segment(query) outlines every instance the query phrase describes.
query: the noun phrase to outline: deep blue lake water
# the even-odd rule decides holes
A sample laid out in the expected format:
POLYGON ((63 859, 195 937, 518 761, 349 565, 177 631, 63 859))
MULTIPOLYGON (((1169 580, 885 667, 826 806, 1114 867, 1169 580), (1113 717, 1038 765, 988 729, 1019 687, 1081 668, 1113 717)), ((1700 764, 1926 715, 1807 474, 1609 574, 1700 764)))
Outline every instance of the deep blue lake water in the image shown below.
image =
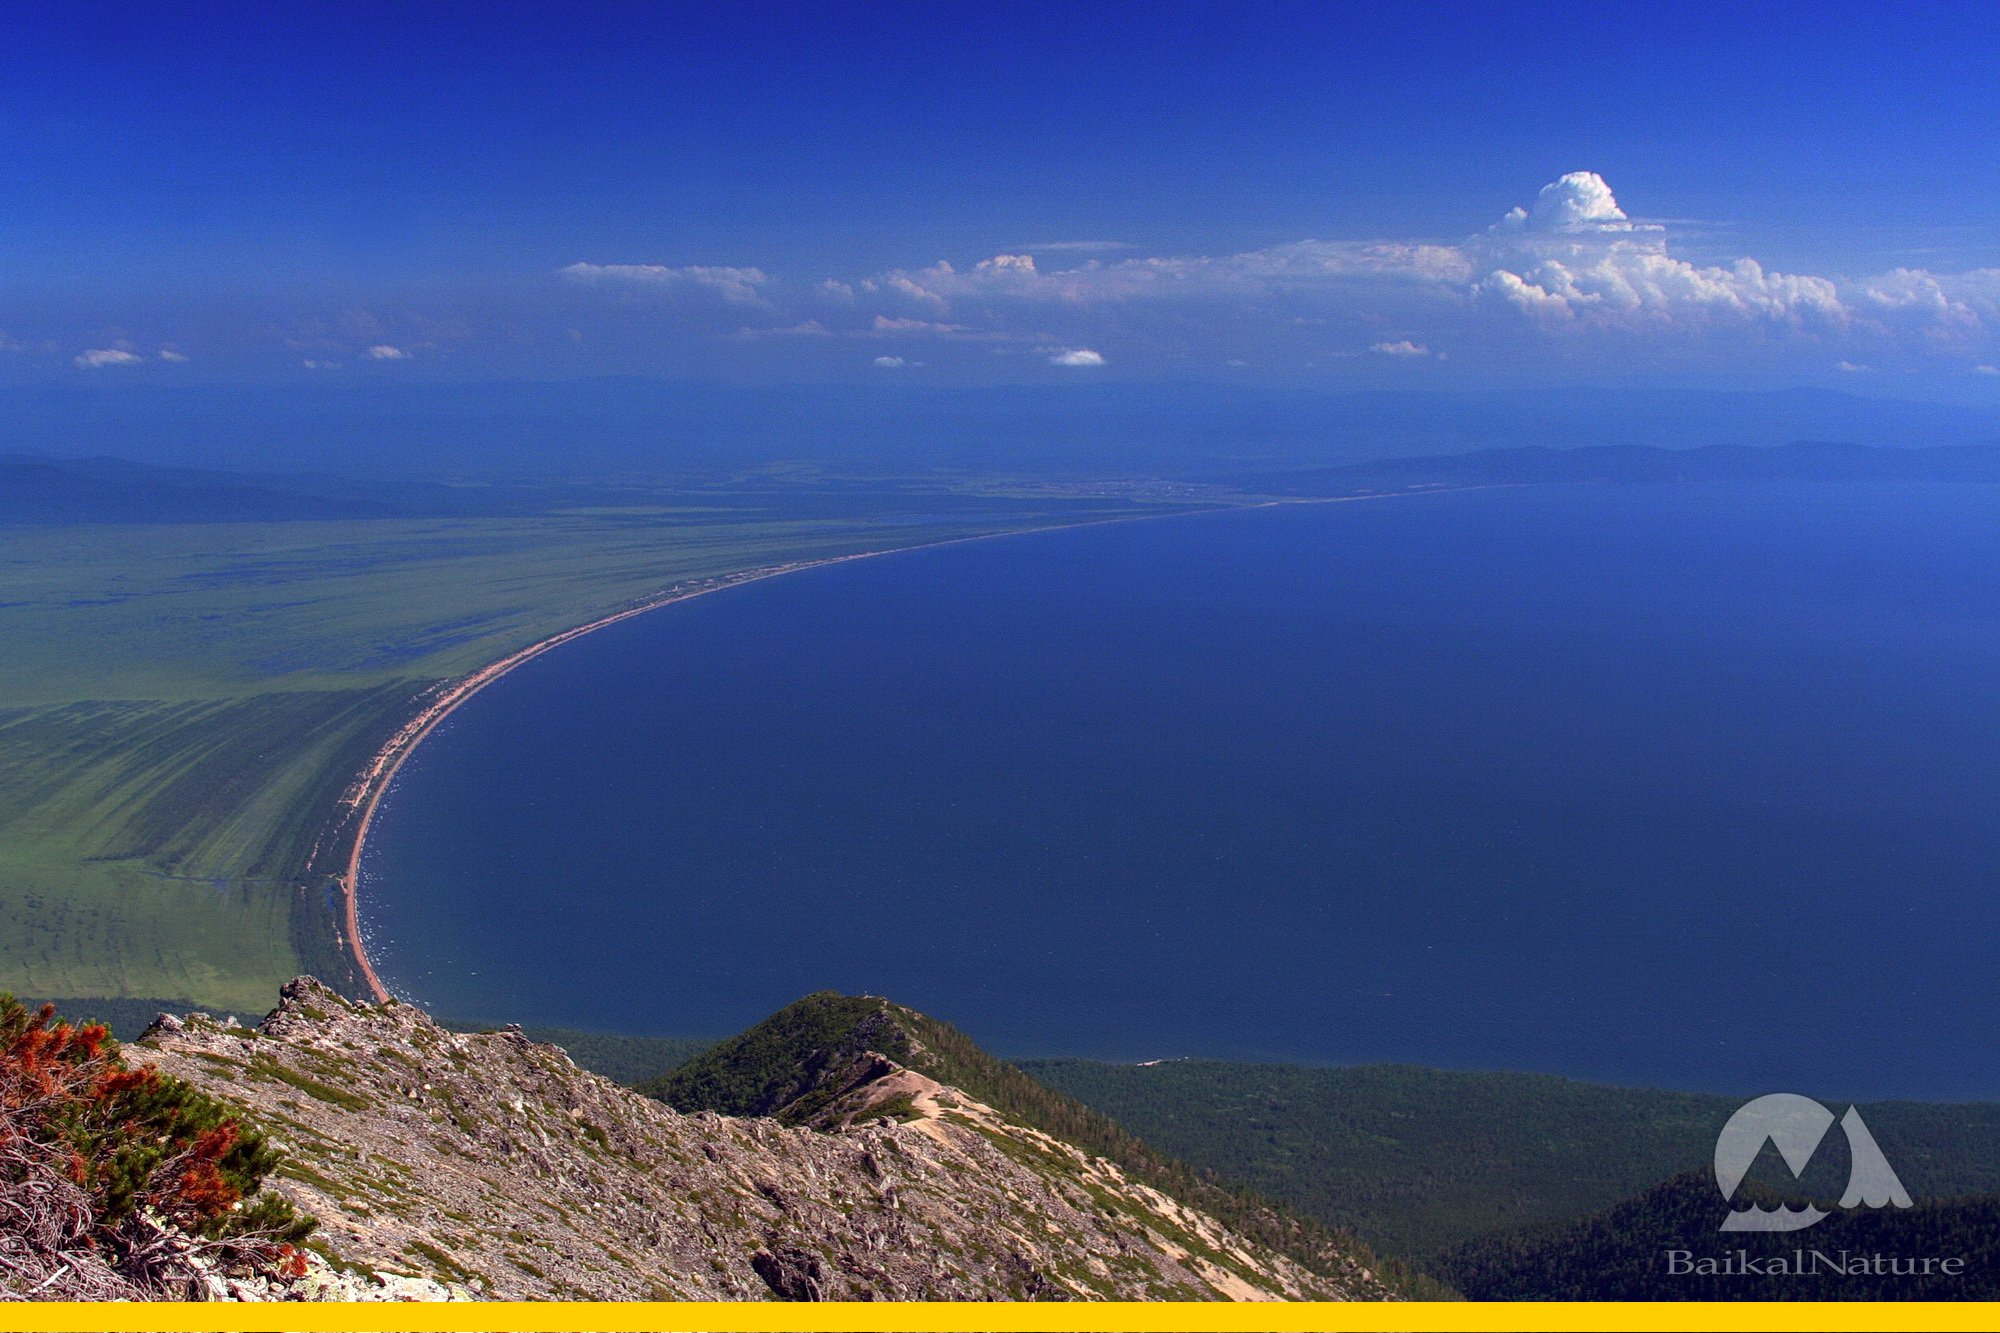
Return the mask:
POLYGON ((643 1032, 723 1035, 819 987, 882 993, 955 1022, 1001 1053, 1424 1062, 1728 1091, 1971 1098, 2000 1094, 2000 490, 1969 486, 1744 485, 1518 488, 1195 516, 971 543, 825 568, 730 590, 622 623, 530 663, 471 700, 407 763, 379 817, 364 860, 363 909, 385 977, 444 1014, 643 1032))

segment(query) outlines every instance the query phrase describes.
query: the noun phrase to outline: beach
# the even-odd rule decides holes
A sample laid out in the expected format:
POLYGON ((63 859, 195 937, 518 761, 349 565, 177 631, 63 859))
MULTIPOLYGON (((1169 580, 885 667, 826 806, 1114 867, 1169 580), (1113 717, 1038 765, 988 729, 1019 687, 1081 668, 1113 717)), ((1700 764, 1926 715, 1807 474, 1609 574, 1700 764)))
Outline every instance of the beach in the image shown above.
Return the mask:
POLYGON ((383 797, 404 762, 436 727, 472 696, 531 659, 582 636, 645 613, 712 592, 779 575, 912 548, 885 548, 826 558, 759 567, 675 585, 636 604, 540 640, 442 688, 378 750, 340 799, 342 810, 351 816, 358 811, 351 848, 343 871, 336 877, 342 894, 342 930, 346 947, 361 979, 374 1001, 383 1002, 393 998, 369 961, 359 924, 359 879, 368 828, 383 797))

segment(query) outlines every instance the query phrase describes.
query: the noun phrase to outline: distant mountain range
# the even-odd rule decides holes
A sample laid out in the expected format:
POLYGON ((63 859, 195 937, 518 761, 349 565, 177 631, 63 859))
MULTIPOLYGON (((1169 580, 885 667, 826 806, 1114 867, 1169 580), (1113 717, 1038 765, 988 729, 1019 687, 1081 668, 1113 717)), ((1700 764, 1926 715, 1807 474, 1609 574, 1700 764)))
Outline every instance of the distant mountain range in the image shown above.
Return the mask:
POLYGON ((0 390, 0 450, 63 457, 113 455, 161 465, 372 476, 517 475, 665 479, 797 460, 848 473, 1025 472, 1046 476, 1204 476, 1521 447, 1767 445, 1814 440, 1897 447, 2000 443, 2000 406, 1873 399, 1826 390, 1704 391, 1603 387, 1539 390, 1330 392, 1253 388, 1221 382, 946 388, 919 385, 732 387, 614 378, 551 383, 160 387, 39 386, 0 390))
MULTIPOLYGON (((159 466, 108 457, 67 459, 0 454, 0 524, 275 522, 306 520, 533 514, 560 508, 658 502, 662 494, 699 497, 706 482, 691 477, 670 491, 646 484, 573 480, 429 480, 304 473, 247 473, 159 466)), ((1214 500, 1265 495, 1330 496, 1452 487, 1596 482, 1655 483, 1707 481, 1936 482, 1989 484, 2000 482, 2000 444, 1901 446, 1798 442, 1766 446, 1719 444, 1682 448, 1629 444, 1557 448, 1539 445, 1342 464, 1208 471, 1203 494, 1214 500)), ((789 484, 837 491, 839 479, 815 475, 789 484)), ((738 504, 748 492, 741 477, 726 482, 738 504)))
POLYGON ((1824 442, 1797 442, 1770 446, 1708 445, 1681 449, 1639 445, 1594 445, 1560 449, 1541 446, 1485 450, 1459 455, 1395 459, 1342 466, 1230 474, 1225 480, 1244 489, 1303 495, 1329 495, 1439 487, 1607 482, 1630 483, 1803 481, 1816 482, 1930 482, 1990 484, 2000 481, 2000 445, 1893 447, 1824 442))

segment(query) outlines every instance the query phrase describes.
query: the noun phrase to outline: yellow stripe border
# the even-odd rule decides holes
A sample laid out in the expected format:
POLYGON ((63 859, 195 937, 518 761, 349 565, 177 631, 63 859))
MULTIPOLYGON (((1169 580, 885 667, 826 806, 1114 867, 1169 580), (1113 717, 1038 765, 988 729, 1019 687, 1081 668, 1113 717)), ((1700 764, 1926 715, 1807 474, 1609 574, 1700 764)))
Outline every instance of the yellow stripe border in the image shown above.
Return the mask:
POLYGON ((46 1303, 0 1303, 0 1332, 157 1330, 161 1333, 361 1333, 780 1333, 1161 1333, 1428 1333, 1591 1330, 1794 1330, 1827 1333, 1869 1330, 1964 1330, 1980 1333, 2000 1327, 2000 1303, 1730 1302, 1696 1303, 1217 1303, 1115 1302, 1093 1303, 864 1302, 811 1304, 732 1302, 472 1303, 46 1303))

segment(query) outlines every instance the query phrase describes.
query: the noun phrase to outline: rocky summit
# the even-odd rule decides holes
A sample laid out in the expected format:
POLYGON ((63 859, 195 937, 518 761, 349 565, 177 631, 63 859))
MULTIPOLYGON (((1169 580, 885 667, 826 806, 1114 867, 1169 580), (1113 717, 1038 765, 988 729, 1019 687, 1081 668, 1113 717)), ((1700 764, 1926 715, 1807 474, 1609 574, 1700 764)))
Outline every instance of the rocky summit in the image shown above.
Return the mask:
MULTIPOLYGON (((517 1030, 454 1034, 407 1004, 358 1005, 307 977, 284 986, 280 1006, 255 1028, 165 1015, 126 1053, 241 1107, 286 1153, 269 1187, 318 1220, 316 1265, 343 1278, 320 1289, 335 1296, 377 1292, 493 1299, 1383 1299, 1394 1295, 1362 1251, 1322 1232, 1305 1240, 1220 1220, 1141 1156, 1079 1144, 1028 1121, 1051 1115, 1010 1113, 937 1076, 942 1026, 878 1000, 822 997, 808 1024, 793 1021, 728 1042, 660 1093, 684 1105, 763 1099, 740 1114, 674 1107, 580 1069, 558 1047, 531 1042, 517 1030)), ((971 1082, 1007 1067, 954 1055, 971 1082)))

